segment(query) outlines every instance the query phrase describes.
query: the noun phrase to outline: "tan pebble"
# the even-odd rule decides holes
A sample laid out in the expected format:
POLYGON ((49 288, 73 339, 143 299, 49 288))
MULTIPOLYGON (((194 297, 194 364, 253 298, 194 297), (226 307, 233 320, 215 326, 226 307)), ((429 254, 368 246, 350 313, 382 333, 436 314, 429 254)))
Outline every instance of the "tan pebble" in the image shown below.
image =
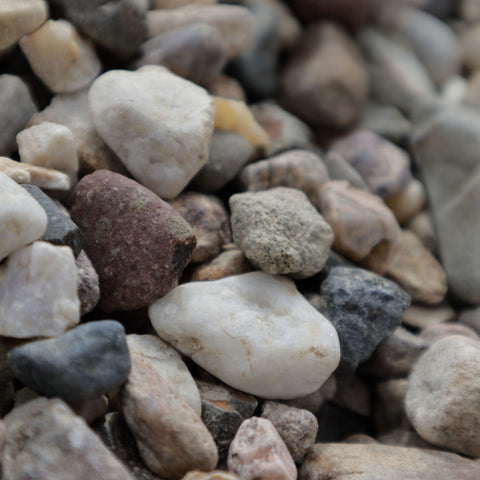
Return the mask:
POLYGON ((415 304, 411 305, 404 313, 402 320, 403 323, 411 327, 418 328, 423 328, 432 325, 446 322, 454 320, 456 315, 455 312, 449 304, 443 301, 440 305, 434 307, 415 304))
POLYGON ((428 211, 422 211, 413 217, 408 224, 407 228, 416 234, 420 239, 425 247, 432 252, 436 252, 437 243, 436 236, 431 215, 428 211))
POLYGON ((426 198, 426 193, 422 182, 416 179, 412 179, 403 191, 386 199, 386 203, 396 216, 398 222, 402 225, 407 223, 417 214, 421 211, 425 204, 426 198))

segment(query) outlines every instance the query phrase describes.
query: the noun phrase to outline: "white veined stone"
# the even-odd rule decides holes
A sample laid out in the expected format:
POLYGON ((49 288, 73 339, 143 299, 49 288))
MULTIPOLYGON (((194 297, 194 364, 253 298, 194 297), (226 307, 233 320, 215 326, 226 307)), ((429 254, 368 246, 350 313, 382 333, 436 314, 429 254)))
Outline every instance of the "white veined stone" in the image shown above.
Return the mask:
POLYGON ((38 336, 57 336, 78 323, 79 319, 79 301, 77 291, 77 270, 72 250, 68 247, 55 246, 46 242, 38 241, 10 255, 6 263, 0 267, 0 335, 18 338, 26 338, 38 336))
POLYGON ((118 156, 136 179, 163 199, 171 199, 177 196, 206 162, 209 154, 209 148, 214 126, 214 105, 206 90, 173 74, 164 67, 149 65, 134 72, 121 70, 112 70, 100 76, 92 85, 89 92, 89 102, 95 126, 99 134, 108 145, 118 156))
POLYGON ((46 229, 48 220, 45 211, 35 199, 24 189, 8 176, 0 172, 0 261, 13 252, 36 240, 42 236, 46 229))
POLYGON ((307 395, 318 389, 337 367, 340 356, 340 348, 336 331, 330 322, 305 300, 290 279, 261 272, 253 272, 214 281, 188 283, 178 287, 150 306, 149 313, 153 326, 160 336, 212 374, 237 389, 265 398, 289 399, 307 395))

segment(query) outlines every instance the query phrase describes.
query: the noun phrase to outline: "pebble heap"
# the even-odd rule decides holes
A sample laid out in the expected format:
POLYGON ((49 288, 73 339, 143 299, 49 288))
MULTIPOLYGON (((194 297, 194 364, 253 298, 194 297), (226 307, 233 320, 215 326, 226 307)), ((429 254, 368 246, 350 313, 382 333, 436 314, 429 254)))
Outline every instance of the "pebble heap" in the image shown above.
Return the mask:
POLYGON ((4 480, 358 480, 368 479, 415 480, 480 480, 480 28, 480 0, 0 0, 0 467, 4 480))

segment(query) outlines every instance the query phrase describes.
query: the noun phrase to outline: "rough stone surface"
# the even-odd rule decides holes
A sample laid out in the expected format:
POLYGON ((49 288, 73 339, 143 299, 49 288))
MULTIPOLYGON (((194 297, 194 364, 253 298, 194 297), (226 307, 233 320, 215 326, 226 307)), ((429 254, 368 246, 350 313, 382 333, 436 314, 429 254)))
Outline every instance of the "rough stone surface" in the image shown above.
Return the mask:
POLYGON ((149 309, 149 315, 153 325, 159 335, 212 374, 226 383, 242 391, 268 398, 294 398, 311 393, 322 385, 337 366, 339 357, 338 340, 333 326, 307 302, 297 291, 292 281, 282 277, 274 277, 259 271, 208 282, 193 282, 179 286, 162 299, 155 302, 149 309))
POLYGON ((214 125, 214 110, 212 101, 206 91, 198 86, 173 74, 163 67, 155 65, 148 65, 134 72, 122 70, 112 70, 100 76, 91 87, 89 93, 89 101, 95 127, 102 138, 119 157, 131 173, 137 180, 162 198, 169 199, 173 198, 181 192, 192 178, 207 161, 209 147, 214 125))
POLYGON ((150 304, 154 299, 164 295, 177 284, 178 279, 189 260, 195 245, 195 238, 189 226, 175 210, 151 192, 134 181, 109 171, 98 171, 79 182, 72 197, 71 212, 73 220, 82 230, 84 247, 99 276, 101 297, 100 304, 105 311, 124 310, 134 310, 150 304))
POLYGON ((297 471, 294 462, 284 442, 271 422, 264 418, 254 417, 243 422, 231 444, 228 457, 228 469, 244 480, 252 480, 256 479, 267 480, 297 480, 297 471))
POLYGON ((76 259, 76 264, 78 272, 78 295, 80 303, 80 315, 82 316, 91 311, 98 304, 100 297, 100 289, 98 276, 90 260, 83 249, 76 259))
POLYGON ((476 413, 480 399, 480 389, 476 380, 480 371, 480 341, 462 336, 452 335, 435 342, 416 364, 409 378, 405 402, 408 417, 421 437, 434 445, 466 455, 476 457, 480 456, 480 422, 476 413))
POLYGON ((263 192, 251 192, 233 195, 230 199, 232 233, 234 241, 244 252, 249 261, 255 266, 271 274, 288 274, 296 278, 306 278, 319 272, 325 265, 333 239, 332 230, 313 206, 303 192, 290 188, 279 187, 263 192))
POLYGON ((326 303, 326 309, 325 314, 335 327, 339 336, 341 348, 341 357, 340 368, 346 371, 354 371, 359 363, 369 358, 379 343, 391 335, 400 324, 403 313, 410 303, 410 298, 404 291, 393 282, 373 273, 359 268, 338 267, 333 269, 321 287, 321 293, 326 303))
POLYGON ((65 478, 66 471, 70 480, 83 480, 87 478, 99 478, 106 480, 134 480, 124 465, 106 448, 98 437, 89 429, 84 420, 74 414, 62 400, 39 398, 13 410, 4 420, 8 439, 7 444, 2 456, 2 467, 5 478, 20 480, 31 478, 38 480, 55 480, 65 478))

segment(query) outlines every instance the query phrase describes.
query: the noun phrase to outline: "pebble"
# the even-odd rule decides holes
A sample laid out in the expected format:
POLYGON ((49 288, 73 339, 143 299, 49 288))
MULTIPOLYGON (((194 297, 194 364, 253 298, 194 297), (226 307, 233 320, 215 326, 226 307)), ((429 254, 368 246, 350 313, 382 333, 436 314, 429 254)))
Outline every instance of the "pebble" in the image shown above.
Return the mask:
POLYGON ((190 259, 195 245, 195 238, 189 226, 173 208, 154 194, 134 181, 115 173, 102 170, 83 178, 76 186, 71 202, 71 212, 72 218, 82 231, 84 248, 99 275, 101 296, 100 305, 104 311, 133 310, 146 306, 176 286, 184 268, 190 259))
POLYGON ((378 400, 374 414, 375 424, 380 435, 384 435, 397 429, 404 428, 410 424, 405 412, 404 403, 405 394, 408 383, 408 378, 400 378, 398 379, 391 379, 379 382, 375 385, 375 392, 378 400))
POLYGON ((416 234, 423 244, 430 252, 435 253, 437 249, 437 242, 436 235, 433 224, 431 214, 427 211, 422 211, 416 215, 410 221, 407 225, 408 230, 409 230, 416 234))
POLYGON ((39 188, 33 185, 25 184, 21 186, 42 206, 46 213, 48 218, 47 228, 39 240, 62 246, 69 246, 72 250, 76 258, 82 249, 82 243, 81 232, 79 228, 70 218, 67 212, 39 188))
POLYGON ((430 345, 442 338, 452 335, 462 335, 476 340, 480 340, 480 337, 475 330, 466 325, 464 325, 459 322, 445 322, 447 323, 436 324, 426 327, 419 332, 419 337, 421 338, 430 345))
POLYGON ((66 93, 79 90, 90 85, 101 70, 101 65, 92 45, 81 37, 73 25, 64 20, 48 20, 38 30, 20 39, 20 46, 34 72, 53 93, 66 93))
POLYGON ((473 457, 480 457, 480 423, 476 414, 480 397, 480 390, 475 380, 480 373, 480 341, 463 336, 452 335, 435 342, 417 363, 409 379, 406 395, 405 404, 408 417, 421 437, 436 446, 473 457))
POLYGON ((212 259, 221 251, 223 246, 231 241, 231 234, 228 214, 225 208, 219 199, 213 196, 194 192, 188 192, 181 195, 171 203, 172 207, 179 212, 191 227, 196 238, 196 245, 193 251, 191 261, 193 263, 201 263, 212 259))
POLYGON ((244 90, 241 84, 234 78, 221 73, 207 86, 207 88, 211 95, 232 99, 241 101, 246 102, 246 95, 244 90))
POLYGON ((109 401, 106 395, 102 395, 98 397, 93 399, 80 402, 70 402, 69 405, 72 409, 77 415, 82 417, 87 423, 91 425, 96 421, 102 419, 107 412, 109 407, 109 401))
POLYGON ((401 230, 391 210, 387 208, 381 198, 368 192, 350 187, 346 181, 330 181, 325 184, 320 192, 319 210, 336 235, 332 247, 342 254, 379 274, 386 273, 400 237, 401 230))
POLYGON ((134 72, 122 70, 112 70, 98 77, 89 91, 89 101, 95 127, 102 138, 118 156, 136 179, 163 199, 172 199, 180 193, 192 178, 207 161, 209 147, 214 125, 214 105, 206 91, 200 87, 173 74, 163 67, 154 65, 147 65, 134 72))
POLYGON ((332 325, 307 302, 297 291, 292 281, 282 277, 275 277, 262 272, 254 272, 209 282, 192 282, 178 287, 150 307, 149 314, 152 324, 159 335, 216 377, 239 390, 266 398, 294 398, 306 395, 318 389, 336 368, 339 358, 339 349, 337 336, 332 325), (262 361, 268 356, 269 362, 262 361))
POLYGON ((368 359, 380 342, 391 336, 395 329, 400 325, 403 313, 410 304, 410 298, 401 288, 391 281, 373 273, 359 268, 338 267, 333 269, 321 287, 321 294, 325 300, 326 309, 325 314, 335 327, 340 340, 341 352, 340 370, 353 372, 359 363, 368 359))
POLYGON ((89 429, 84 420, 74 414, 68 406, 60 399, 39 398, 11 411, 3 420, 7 433, 7 443, 2 456, 2 467, 5 478, 19 480, 33 477, 37 480, 48 480, 64 478, 67 471, 70 480, 82 480, 88 478, 100 478, 106 480, 135 480, 124 465, 108 450, 97 436, 89 429))
POLYGON ((480 5, 478 0, 462 0, 460 8, 461 17, 465 20, 469 22, 474 23, 480 21, 480 5))
POLYGON ((305 454, 314 443, 318 429, 318 423, 315 416, 307 410, 293 407, 272 401, 267 401, 262 406, 262 417, 270 421, 274 426, 287 447, 292 457, 295 462, 301 462, 305 454))
POLYGON ((316 415, 322 406, 322 405, 331 400, 332 400, 335 394, 337 386, 337 382, 335 376, 331 375, 321 387, 312 393, 302 397, 285 401, 283 402, 286 404, 293 407, 307 410, 316 415))
POLYGON ((77 287, 80 304, 80 317, 93 310, 100 300, 100 292, 99 279, 94 267, 84 250, 81 250, 75 261, 76 263, 78 274, 78 283, 77 287))
POLYGON ((282 95, 289 110, 302 119, 315 126, 348 127, 359 119, 367 97, 368 85, 367 72, 356 46, 343 29, 335 24, 326 22, 313 22, 307 26, 300 40, 288 59, 282 75, 282 95), (328 70, 323 67, 329 65, 328 70))
POLYGON ((270 274, 288 274, 296 278, 307 278, 321 271, 327 260, 333 240, 332 230, 308 199, 304 193, 297 189, 280 187, 260 192, 249 192, 233 195, 229 201, 231 212, 231 223, 234 242, 241 248, 252 265, 270 274))
POLYGON ((195 412, 199 417, 201 414, 201 401, 199 392, 194 380, 184 362, 178 352, 159 337, 152 335, 141 335, 131 334, 127 336, 127 341, 129 352, 142 357, 144 363, 148 363, 149 367, 168 380, 175 388, 183 399, 195 412))
POLYGON ((327 168, 331 180, 335 180, 346 181, 353 187, 360 190, 364 190, 370 193, 370 189, 360 173, 335 150, 330 150, 324 158, 324 162, 327 168))
POLYGON ((236 476, 235 474, 220 470, 214 470, 216 471, 209 472, 191 471, 186 474, 181 480, 240 480, 240 477, 236 476))
POLYGON ((449 304, 443 301, 439 306, 427 306, 415 304, 411 305, 404 313, 402 321, 407 326, 415 328, 423 328, 435 324, 451 321, 455 319, 455 312, 449 304))
MULTIPOLYGON (((15 136, 25 127, 31 116, 38 110, 33 100, 27 84, 18 76, 3 73, 0 77, 0 155, 10 155, 15 149, 15 136)), ((9 4, 13 2, 9 1, 9 4)))
POLYGON ((9 362, 16 376, 27 386, 39 394, 48 397, 59 397, 66 401, 78 402, 93 399, 119 388, 127 379, 130 368, 130 359, 123 327, 117 321, 105 320, 81 325, 55 338, 32 342, 14 349, 8 355, 9 362))
POLYGON ((180 478, 189 471, 195 469, 210 471, 215 468, 218 460, 218 452, 212 437, 198 415, 194 411, 182 398, 171 382, 161 375, 146 358, 133 352, 131 356, 132 360, 132 368, 127 382, 120 392, 120 402, 122 414, 134 436, 141 456, 148 468, 163 478, 170 479, 180 478))
POLYGON ((297 470, 287 447, 272 423, 266 418, 254 417, 244 421, 238 430, 230 447, 228 458, 228 470, 236 474, 243 480, 297 480, 297 470))
POLYGON ((420 213, 426 202, 426 194, 424 186, 419 180, 412 178, 402 191, 385 199, 387 205, 394 213, 400 225, 405 225, 419 213, 420 213))

